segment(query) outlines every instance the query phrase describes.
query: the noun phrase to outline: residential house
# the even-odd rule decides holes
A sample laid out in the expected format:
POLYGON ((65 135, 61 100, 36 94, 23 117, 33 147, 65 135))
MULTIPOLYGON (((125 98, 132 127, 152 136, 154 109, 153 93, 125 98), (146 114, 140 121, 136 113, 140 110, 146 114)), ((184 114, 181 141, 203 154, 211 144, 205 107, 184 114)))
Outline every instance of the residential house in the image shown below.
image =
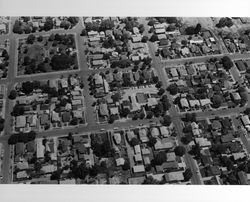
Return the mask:
POLYGON ((236 61, 235 62, 235 63, 239 71, 242 73, 246 72, 246 67, 243 61, 242 60, 238 60, 236 61))
POLYGON ((133 168, 132 168, 134 173, 136 173, 145 172, 145 168, 144 165, 135 165, 137 166, 133 166, 133 168))
POLYGON ((62 120, 64 123, 69 122, 70 122, 71 118, 71 113, 69 112, 64 112, 62 115, 62 120))
POLYGON ((189 104, 186 98, 181 98, 180 101, 181 106, 183 109, 188 108, 189 108, 189 104))
POLYGON ((24 152, 24 143, 16 143, 15 146, 15 154, 18 155, 22 155, 24 152))
POLYGON ((108 116, 109 115, 108 108, 106 103, 102 103, 100 106, 99 111, 100 115, 103 116, 108 116))
POLYGON ((44 158, 45 147, 44 147, 43 143, 43 139, 41 138, 37 138, 36 141, 36 149, 37 153, 36 151, 37 158, 44 158))
POLYGON ((157 138, 155 137, 159 137, 160 133, 159 134, 159 129, 155 127, 154 126, 151 130, 151 136, 157 138))
POLYGON ((166 32, 167 31, 163 28, 159 29, 156 29, 155 32, 157 34, 162 34, 166 32))
POLYGON ((99 74, 95 74, 93 79, 94 79, 95 86, 97 87, 101 87, 103 84, 103 79, 101 75, 99 74))
POLYGON ((156 150, 164 150, 173 148, 173 146, 174 146, 172 142, 165 138, 161 139, 157 139, 157 141, 155 145, 154 146, 156 150))
POLYGON ((148 142, 149 140, 148 135, 147 137, 147 132, 145 128, 143 128, 139 130, 139 136, 140 140, 144 143, 144 142, 148 142))
POLYGON ((219 122, 221 121, 215 120, 213 121, 211 126, 213 130, 218 131, 220 131, 222 127, 221 123, 219 122))
POLYGON ((26 116, 17 116, 16 119, 16 127, 19 128, 24 128, 26 125, 26 116))
POLYGON ((182 181, 184 180, 183 171, 177 171, 175 172, 166 173, 165 175, 165 178, 167 182, 175 182, 182 181))
POLYGON ((210 141, 206 138, 202 137, 198 138, 195 138, 195 142, 198 144, 199 144, 200 147, 210 147, 212 145, 210 141))
POLYGON ((239 104, 241 100, 241 97, 239 93, 238 92, 234 92, 232 93, 231 94, 232 100, 237 104, 239 104))
POLYGON ((242 121, 245 127, 250 125, 250 123, 249 116, 247 115, 245 115, 241 117, 241 121, 242 121))
POLYGON ((117 159, 116 160, 116 166, 120 166, 124 165, 125 161, 123 157, 122 159, 121 157, 117 159))
POLYGON ((169 132, 166 126, 161 126, 160 129, 161 135, 164 137, 168 137, 169 136, 169 132))
POLYGON ((45 125, 50 124, 49 115, 45 113, 41 115, 40 119, 40 123, 41 125, 45 125))

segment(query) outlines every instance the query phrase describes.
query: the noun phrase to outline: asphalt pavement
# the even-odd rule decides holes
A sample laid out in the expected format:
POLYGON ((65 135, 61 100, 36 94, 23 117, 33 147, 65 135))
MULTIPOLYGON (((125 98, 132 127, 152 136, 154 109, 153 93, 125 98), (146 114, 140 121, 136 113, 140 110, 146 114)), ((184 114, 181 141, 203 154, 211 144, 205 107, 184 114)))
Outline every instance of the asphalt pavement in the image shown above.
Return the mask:
MULTIPOLYGON (((33 33, 36 35, 47 35, 53 33, 71 33, 76 35, 76 44, 78 52, 78 56, 79 70, 67 72, 59 72, 25 76, 16 76, 17 60, 17 44, 18 38, 28 37, 28 34, 17 35, 11 32, 7 35, 0 36, 0 38, 9 39, 10 41, 10 65, 7 79, 3 80, 0 80, 0 84, 5 83, 7 86, 7 94, 13 89, 16 82, 21 82, 29 80, 38 80, 58 78, 62 75, 67 76, 67 75, 76 73, 82 77, 84 81, 84 91, 86 106, 86 117, 87 125, 63 129, 50 130, 37 133, 39 137, 49 136, 47 137, 66 136, 69 132, 86 133, 97 132, 103 130, 111 130, 115 128, 120 129, 138 127, 140 124, 149 125, 153 124, 148 120, 141 120, 122 122, 116 122, 112 124, 104 125, 96 123, 93 115, 94 111, 93 107, 91 106, 93 101, 89 95, 89 88, 87 80, 89 74, 99 72, 106 71, 106 69, 94 70, 88 70, 87 63, 84 53, 83 38, 79 36, 83 28, 82 18, 77 25, 72 30, 52 30, 47 32, 33 33)), ((219 55, 212 55, 190 58, 178 59, 174 60, 160 61, 159 57, 155 57, 155 48, 153 43, 148 42, 149 50, 152 57, 152 65, 157 71, 160 80, 162 81, 165 90, 168 85, 166 75, 163 68, 170 65, 183 64, 187 62, 204 62, 213 57, 222 57, 226 55, 233 59, 243 59, 250 58, 250 53, 244 54, 228 54, 226 51, 219 55)), ((12 131, 10 126, 11 116, 10 114, 14 104, 7 99, 5 113, 5 122, 4 135, 0 137, 0 141, 3 142, 5 150, 3 171, 4 179, 3 178, 4 183, 11 183, 10 167, 11 165, 11 151, 10 146, 6 143, 12 131)), ((180 140, 183 135, 182 131, 183 127, 181 123, 181 115, 178 113, 171 100, 169 99, 171 106, 169 113, 175 126, 178 135, 177 138, 181 146, 182 144, 180 140)), ((184 158, 186 164, 192 171, 193 175, 192 180, 192 184, 202 184, 201 180, 197 173, 197 166, 192 157, 187 153, 184 158)), ((224 114, 236 114, 238 110, 244 110, 245 107, 240 109, 229 109, 224 111, 208 112, 203 112, 197 113, 197 117, 208 117, 213 116, 214 113, 219 115, 224 114)), ((142 19, 141 23, 144 23, 146 30, 148 30, 147 21, 142 19)), ((17 17, 13 17, 11 20, 13 25, 17 17)), ((170 98, 168 92, 166 92, 169 98, 170 98)), ((250 106, 249 101, 247 106, 250 106)), ((155 123, 158 120, 154 120, 155 123)))

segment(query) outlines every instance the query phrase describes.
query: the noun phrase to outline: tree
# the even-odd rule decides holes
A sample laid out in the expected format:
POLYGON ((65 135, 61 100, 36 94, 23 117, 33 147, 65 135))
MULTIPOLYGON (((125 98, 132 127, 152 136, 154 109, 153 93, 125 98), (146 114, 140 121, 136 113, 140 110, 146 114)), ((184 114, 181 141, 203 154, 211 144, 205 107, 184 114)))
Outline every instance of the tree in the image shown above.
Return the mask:
POLYGON ((200 158, 201 152, 200 154, 201 149, 199 145, 200 144, 194 144, 196 145, 192 146, 191 151, 190 149, 189 154, 193 155, 197 158, 200 158))
POLYGON ((224 56, 221 60, 222 63, 226 71, 227 69, 227 71, 232 68, 230 67, 233 67, 233 63, 231 59, 227 56, 224 56))
POLYGON ((131 139, 130 144, 133 146, 139 145, 140 141, 138 139, 134 137, 134 138, 131 139))
POLYGON ((98 165, 96 165, 92 166, 89 170, 89 175, 92 177, 96 177, 98 173, 98 169, 99 170, 97 166, 98 165))
POLYGON ((109 118, 109 122, 110 124, 114 123, 114 122, 116 119, 115 115, 111 114, 109 118))
POLYGON ((67 99, 66 100, 65 98, 60 101, 60 106, 65 107, 68 102, 67 99))
POLYGON ((13 116, 17 116, 24 115, 24 107, 19 105, 15 105, 13 108, 13 110, 11 114, 13 116))
POLYGON ((167 126, 171 126, 170 125, 172 122, 171 117, 169 115, 165 115, 163 118, 163 125, 167 126))
POLYGON ((41 35, 37 37, 37 41, 40 42, 44 41, 43 40, 43 36, 41 35))
POLYGON ((192 177, 193 176, 192 172, 190 168, 187 168, 183 174, 184 178, 185 181, 189 181, 192 177))
POLYGON ((130 164, 128 160, 125 160, 124 165, 122 165, 122 169, 125 170, 125 171, 130 169, 130 164))
POLYGON ((40 162, 36 161, 34 165, 34 170, 37 172, 41 170, 42 166, 42 164, 40 162))
POLYGON ((0 116, 0 124, 4 124, 5 121, 3 117, 0 116))
POLYGON ((170 84, 167 89, 171 95, 176 95, 178 92, 178 88, 176 84, 170 84))
POLYGON ((112 98, 114 102, 118 102, 121 98, 121 97, 120 93, 116 93, 112 95, 111 98, 112 98))
POLYGON ((87 34, 87 33, 86 29, 83 29, 80 35, 82 36, 86 36, 87 34))
POLYGON ((148 185, 156 184, 160 184, 161 182, 155 179, 154 179, 151 175, 147 177, 142 184, 150 184, 148 185))
POLYGON ((152 111, 148 111, 147 114, 147 119, 151 119, 153 117, 154 113, 152 111))
POLYGON ((22 34, 23 32, 22 28, 21 27, 21 22, 18 21, 20 20, 16 20, 13 26, 13 32, 15 33, 22 34))
POLYGON ((153 167, 149 164, 145 166, 145 168, 146 172, 150 172, 152 168, 153 167))
POLYGON ((141 42, 146 43, 148 41, 148 37, 147 36, 143 36, 141 42))
POLYGON ((100 31, 104 31, 113 29, 115 26, 114 21, 112 21, 108 19, 104 20, 103 19, 100 25, 99 30, 100 31))
POLYGON ((149 26, 153 26, 155 23, 155 21, 154 20, 150 20, 148 23, 149 26))
POLYGON ((44 25, 44 29, 45 31, 49 31, 49 30, 53 29, 54 25, 53 20, 51 17, 47 17, 45 22, 44 25))
POLYGON ((185 116, 185 121, 188 122, 196 122, 196 115, 197 117, 196 113, 186 113, 185 116))
MULTIPOLYGON (((7 50, 4 49, 2 52, 2 57, 4 57, 4 59, 6 62, 9 58, 9 55, 7 51, 7 50)), ((0 55, 1 55, 1 54, 0 53, 0 55)))
POLYGON ((181 146, 176 146, 174 150, 176 156, 180 156, 180 157, 184 155, 186 152, 186 151, 185 147, 181 146))
POLYGON ((177 23, 178 21, 176 17, 167 17, 165 18, 167 23, 170 24, 177 23))
POLYGON ((183 46, 187 46, 188 43, 187 40, 182 40, 181 43, 183 46))
POLYGON ((54 41, 55 39, 55 34, 51 33, 53 34, 50 34, 48 41, 54 41))
POLYGON ((234 167, 234 163, 233 162, 229 157, 225 156, 221 156, 220 159, 221 162, 223 166, 226 166, 229 171, 233 169, 234 167))
POLYGON ((201 30, 201 25, 202 24, 198 23, 195 28, 194 30, 195 34, 198 34, 201 30))
POLYGON ((39 63, 37 66, 37 70, 41 72, 47 72, 47 70, 45 66, 45 63, 43 62, 39 63))
POLYGON ((140 119, 144 119, 145 115, 143 112, 141 113, 140 113, 139 117, 140 119))
POLYGON ((157 88, 161 88, 162 86, 162 82, 161 81, 157 81, 159 82, 155 85, 156 87, 157 88))
POLYGON ((26 43, 27 42, 29 44, 33 44, 36 38, 35 35, 31 34, 27 37, 26 43))
POLYGON ((120 115, 123 117, 127 117, 127 116, 130 112, 131 111, 127 108, 123 108, 125 109, 122 109, 120 115))
POLYGON ((222 103, 222 99, 220 95, 214 95, 212 98, 213 107, 215 108, 219 108, 220 107, 222 103))
POLYGON ((145 31, 144 25, 142 24, 139 25, 139 30, 141 34, 145 31))
POLYGON ((247 103, 248 99, 248 93, 246 92, 242 92, 241 94, 240 92, 241 102, 241 106, 243 106, 247 103))
POLYGON ((213 144, 211 148, 211 152, 212 150, 214 152, 218 155, 226 153, 227 148, 226 147, 224 144, 213 144))
POLYGON ((246 92, 246 88, 242 86, 241 85, 238 89, 238 93, 241 93, 246 92))
POLYGON ((11 90, 9 95, 8 98, 12 100, 16 99, 17 95, 17 91, 15 90, 11 90))
POLYGON ((1 121, 0 124, 0 132, 2 132, 4 128, 4 121, 5 121, 1 116, 0 121, 1 121))
POLYGON ((18 143, 18 136, 16 134, 12 134, 9 138, 8 140, 8 144, 11 145, 16 145, 14 144, 18 143))
POLYGON ((134 117, 133 115, 132 120, 137 120, 138 118, 138 114, 134 114, 134 117))
POLYGON ((159 79, 158 76, 153 76, 152 80, 153 80, 154 83, 158 83, 159 79))
POLYGON ((73 141, 74 140, 73 135, 73 134, 74 133, 70 132, 69 131, 67 139, 71 141, 73 141))
POLYGON ((186 135, 181 138, 181 142, 186 145, 188 145, 193 139, 192 135, 190 134, 188 134, 186 135))
POLYGON ((161 165, 165 162, 166 162, 167 159, 166 154, 165 152, 161 151, 157 154, 156 154, 155 158, 153 160, 152 164, 155 165, 161 165))
POLYGON ((246 110, 244 112, 245 114, 250 115, 250 108, 246 108, 246 110))
POLYGON ((171 104, 169 102, 167 95, 163 95, 161 99, 162 105, 163 105, 163 109, 164 111, 168 110, 171 106, 171 104))
POLYGON ((230 27, 234 24, 233 23, 231 19, 227 17, 225 18, 220 18, 219 22, 220 23, 216 24, 216 27, 221 28, 226 27, 224 26, 230 27))
POLYGON ((22 92, 26 94, 27 95, 28 95, 32 92, 33 92, 34 89, 33 82, 27 81, 25 82, 23 82, 22 85, 22 92))
POLYGON ((78 118, 77 117, 73 117, 71 121, 70 122, 71 125, 78 125, 78 118))
POLYGON ((148 145, 150 147, 154 147, 154 145, 155 145, 157 141, 155 137, 150 136, 149 138, 148 145))
POLYGON ((162 88, 160 88, 158 92, 158 96, 159 94, 160 96, 164 94, 165 90, 162 88))
POLYGON ((195 34, 195 28, 192 26, 190 26, 186 28, 185 31, 187 35, 191 35, 195 34))
POLYGON ((35 131, 29 131, 31 132, 27 133, 26 134, 28 138, 28 141, 32 141, 35 140, 36 136, 37 135, 35 131))
POLYGON ((58 170, 56 171, 54 171, 51 175, 50 180, 60 180, 61 174, 62 173, 58 170))
POLYGON ((74 61, 73 60, 71 57, 63 53, 59 55, 53 55, 52 59, 51 60, 51 65, 53 70, 62 70, 69 69, 70 67, 70 65, 72 65, 74 61))
POLYGON ((155 34, 153 34, 150 39, 151 43, 152 42, 158 41, 158 36, 155 34))

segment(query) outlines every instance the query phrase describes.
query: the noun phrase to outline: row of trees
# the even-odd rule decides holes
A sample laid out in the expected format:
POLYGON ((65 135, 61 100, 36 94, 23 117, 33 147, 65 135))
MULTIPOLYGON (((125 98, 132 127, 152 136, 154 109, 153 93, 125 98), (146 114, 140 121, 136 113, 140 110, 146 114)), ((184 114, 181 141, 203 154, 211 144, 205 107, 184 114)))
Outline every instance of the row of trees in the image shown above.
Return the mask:
POLYGON ((4 120, 1 116, 0 119, 0 132, 2 132, 4 128, 5 118, 4 120))
MULTIPOLYGON (((104 20, 102 20, 101 23, 97 22, 91 22, 85 23, 85 28, 86 32, 93 31, 99 31, 97 32, 103 31, 110 30, 114 28, 115 26, 114 21, 112 21, 108 19, 104 20)), ((81 33, 84 34, 85 36, 85 33, 81 33)))
POLYGON ((197 34, 201 31, 201 27, 202 28, 200 23, 199 23, 195 26, 197 27, 190 26, 185 29, 185 31, 187 35, 192 35, 197 34))
POLYGON ((234 26, 233 25, 232 19, 228 17, 223 17, 225 18, 220 18, 219 23, 215 25, 217 26, 215 27, 222 28, 227 26, 228 27, 234 26))
POLYGON ((36 136, 36 132, 32 131, 28 132, 30 133, 22 133, 22 132, 17 134, 13 134, 9 137, 8 142, 9 145, 15 145, 17 143, 27 143, 27 142, 35 140, 36 136))
MULTIPOLYGON (((32 32, 36 32, 38 28, 37 27, 33 27, 32 24, 30 24, 27 22, 31 19, 28 17, 23 17, 24 24, 20 20, 16 20, 13 26, 13 32, 19 34, 24 34, 22 33, 28 34, 32 32)), ((60 27, 67 29, 74 26, 78 23, 78 17, 68 17, 68 18, 62 21, 60 27)), ((44 25, 45 26, 40 26, 39 31, 47 31, 51 30, 55 27, 55 23, 51 17, 46 17, 46 19, 44 25)))

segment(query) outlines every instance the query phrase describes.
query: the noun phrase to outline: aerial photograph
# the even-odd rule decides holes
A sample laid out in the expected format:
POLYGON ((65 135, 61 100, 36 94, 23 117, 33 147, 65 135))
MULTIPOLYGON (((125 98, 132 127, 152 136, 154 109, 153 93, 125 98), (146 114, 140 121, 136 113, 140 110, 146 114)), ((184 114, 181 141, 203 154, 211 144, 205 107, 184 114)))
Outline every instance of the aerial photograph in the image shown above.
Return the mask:
POLYGON ((250 185, 250 17, 124 17, 94 16, 90 17, 68 16, 1 16, 0 21, 0 184, 81 184, 142 185, 147 184, 172 185, 250 185))

